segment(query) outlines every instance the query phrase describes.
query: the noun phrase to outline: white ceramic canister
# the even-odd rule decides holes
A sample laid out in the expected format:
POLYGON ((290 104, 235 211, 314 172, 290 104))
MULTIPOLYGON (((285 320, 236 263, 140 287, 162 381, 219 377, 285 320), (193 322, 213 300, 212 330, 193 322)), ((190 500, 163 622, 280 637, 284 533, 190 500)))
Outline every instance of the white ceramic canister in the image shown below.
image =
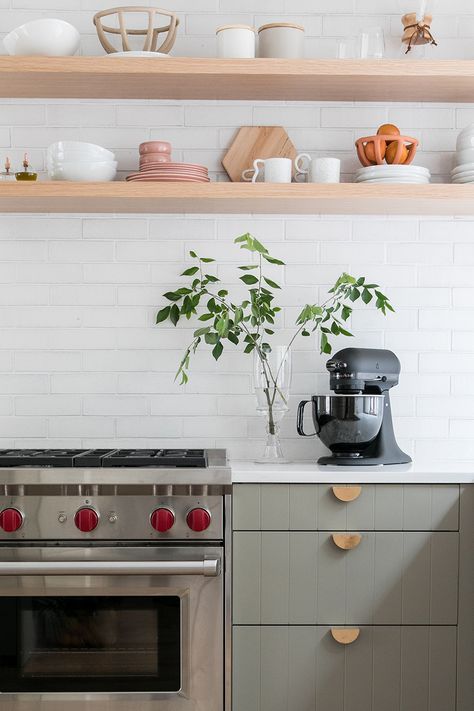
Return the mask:
POLYGON ((259 57, 264 58, 291 58, 296 59, 304 57, 304 27, 293 23, 272 23, 261 26, 258 31, 259 48, 258 53, 259 57))
POLYGON ((254 28, 248 25, 242 25, 236 24, 234 25, 225 25, 217 28, 216 32, 217 38, 217 54, 219 58, 255 58, 256 37, 254 28))

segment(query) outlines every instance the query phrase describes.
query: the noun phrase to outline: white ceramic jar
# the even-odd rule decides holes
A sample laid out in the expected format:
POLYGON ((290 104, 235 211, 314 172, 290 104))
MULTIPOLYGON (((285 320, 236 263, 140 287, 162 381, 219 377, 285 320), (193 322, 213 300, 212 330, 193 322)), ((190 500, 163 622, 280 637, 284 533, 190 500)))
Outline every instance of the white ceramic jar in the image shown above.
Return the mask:
POLYGON ((255 30, 253 27, 246 25, 236 25, 225 25, 217 28, 216 32, 217 38, 217 54, 219 58, 254 58, 256 41, 255 30))
POLYGON ((259 49, 259 57, 266 58, 289 58, 296 59, 304 57, 304 27, 291 23, 272 23, 261 26, 258 31, 259 49))

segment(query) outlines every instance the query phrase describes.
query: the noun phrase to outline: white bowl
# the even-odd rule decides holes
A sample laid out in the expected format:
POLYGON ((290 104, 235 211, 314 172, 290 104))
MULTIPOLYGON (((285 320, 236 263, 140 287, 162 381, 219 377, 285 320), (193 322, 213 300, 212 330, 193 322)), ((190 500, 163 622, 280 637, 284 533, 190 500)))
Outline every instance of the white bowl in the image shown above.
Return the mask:
POLYGON ((455 162, 456 166, 474 162, 474 148, 469 148, 462 150, 458 150, 455 155, 455 162))
POLYGON ((52 167, 48 166, 48 175, 53 180, 73 181, 82 182, 105 182, 114 180, 117 170, 117 164, 108 162, 98 162, 94 163, 64 163, 59 167, 52 167))
POLYGON ((47 150, 47 156, 57 160, 67 159, 71 155, 71 162, 81 155, 81 160, 112 161, 116 160, 113 152, 98 145, 90 143, 78 141, 59 141, 49 146, 47 150))
POLYGON ((114 52, 105 56, 112 57, 130 57, 153 58, 169 58, 169 55, 164 53, 147 51, 123 51, 119 52, 114 52))
POLYGON ((72 56, 77 52, 80 42, 80 34, 74 26, 64 20, 44 18, 25 23, 12 31, 4 38, 3 42, 7 52, 11 55, 36 56, 72 56))
POLYGON ((62 157, 56 158, 48 155, 46 161, 48 166, 61 167, 65 164, 78 164, 82 165, 94 163, 100 163, 117 166, 117 161, 108 160, 102 160, 100 156, 85 156, 82 154, 67 154, 62 157))

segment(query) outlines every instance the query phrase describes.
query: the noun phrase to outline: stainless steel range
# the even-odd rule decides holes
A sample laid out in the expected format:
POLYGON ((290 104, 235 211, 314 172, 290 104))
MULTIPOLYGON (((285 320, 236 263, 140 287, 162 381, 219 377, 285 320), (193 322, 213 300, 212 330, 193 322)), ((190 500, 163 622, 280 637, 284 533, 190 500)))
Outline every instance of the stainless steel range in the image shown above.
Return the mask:
POLYGON ((230 709, 230 473, 224 450, 0 450, 0 711, 64 711, 66 701, 68 710, 109 711, 221 711, 230 709))

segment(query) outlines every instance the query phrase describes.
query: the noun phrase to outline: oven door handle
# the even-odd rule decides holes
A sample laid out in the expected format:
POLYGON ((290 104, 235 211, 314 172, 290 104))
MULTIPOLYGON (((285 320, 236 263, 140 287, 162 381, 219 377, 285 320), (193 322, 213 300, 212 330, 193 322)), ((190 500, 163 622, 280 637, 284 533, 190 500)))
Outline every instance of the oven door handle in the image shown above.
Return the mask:
POLYGON ((167 576, 182 575, 189 575, 215 577, 220 574, 220 561, 215 558, 192 561, 78 561, 28 561, 0 562, 0 576, 25 576, 30 575, 45 576, 78 575, 128 575, 132 576, 141 575, 163 575, 167 576))

